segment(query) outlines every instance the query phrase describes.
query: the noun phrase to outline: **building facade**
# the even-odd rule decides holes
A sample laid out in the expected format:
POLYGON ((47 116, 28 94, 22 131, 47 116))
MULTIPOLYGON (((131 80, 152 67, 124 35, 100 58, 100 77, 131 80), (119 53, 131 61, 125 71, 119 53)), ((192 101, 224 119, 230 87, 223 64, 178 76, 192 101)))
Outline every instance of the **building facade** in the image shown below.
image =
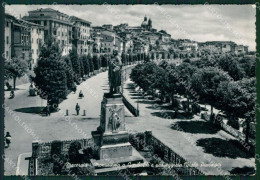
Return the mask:
POLYGON ((91 23, 91 22, 84 20, 74 16, 71 16, 70 18, 73 24, 72 31, 72 45, 77 49, 77 53, 80 54, 87 54, 89 53, 88 40, 90 39, 91 23))
POLYGON ((44 26, 44 36, 45 40, 50 36, 54 38, 54 41, 58 43, 62 49, 62 55, 67 55, 72 48, 72 28, 73 24, 69 16, 56 10, 49 8, 44 8, 46 9, 41 8, 33 11, 29 11, 29 16, 27 16, 23 17, 24 20, 38 24, 44 26))

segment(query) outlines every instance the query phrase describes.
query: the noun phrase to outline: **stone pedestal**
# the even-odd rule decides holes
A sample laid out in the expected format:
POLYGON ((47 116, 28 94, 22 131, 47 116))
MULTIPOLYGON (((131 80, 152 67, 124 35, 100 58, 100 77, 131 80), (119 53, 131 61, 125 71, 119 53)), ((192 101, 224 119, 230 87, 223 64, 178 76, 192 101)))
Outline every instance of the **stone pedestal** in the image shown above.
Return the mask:
POLYGON ((103 164, 107 169, 110 165, 104 165, 104 162, 111 164, 112 163, 124 164, 138 162, 144 162, 144 158, 135 150, 129 142, 129 135, 125 128, 124 106, 122 98, 122 95, 118 94, 104 94, 103 100, 101 104, 101 112, 100 125, 97 130, 92 132, 92 136, 96 145, 98 146, 97 151, 95 152, 98 158, 97 160, 91 160, 93 165, 98 168, 98 164, 103 164))

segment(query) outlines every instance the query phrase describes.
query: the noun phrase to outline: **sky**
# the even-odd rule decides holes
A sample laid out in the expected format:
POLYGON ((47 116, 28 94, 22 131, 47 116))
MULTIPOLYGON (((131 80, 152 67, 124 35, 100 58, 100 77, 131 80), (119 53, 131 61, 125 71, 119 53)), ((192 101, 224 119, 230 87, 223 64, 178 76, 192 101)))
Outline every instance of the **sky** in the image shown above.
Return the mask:
POLYGON ((53 4, 51 5, 9 5, 5 6, 6 12, 16 17, 28 15, 28 11, 49 7, 69 15, 73 15, 86 20, 92 22, 92 26, 97 26, 107 24, 117 25, 121 23, 128 23, 129 26, 139 26, 143 21, 145 15, 152 20, 152 27, 158 30, 165 30, 171 35, 173 39, 191 39, 199 42, 212 41, 233 41, 237 43, 249 46, 249 50, 255 51, 256 47, 255 41, 256 37, 255 20, 256 22, 256 9, 254 5, 164 5, 160 6, 156 4, 150 5, 110 5, 106 4, 100 5, 61 5, 53 4))

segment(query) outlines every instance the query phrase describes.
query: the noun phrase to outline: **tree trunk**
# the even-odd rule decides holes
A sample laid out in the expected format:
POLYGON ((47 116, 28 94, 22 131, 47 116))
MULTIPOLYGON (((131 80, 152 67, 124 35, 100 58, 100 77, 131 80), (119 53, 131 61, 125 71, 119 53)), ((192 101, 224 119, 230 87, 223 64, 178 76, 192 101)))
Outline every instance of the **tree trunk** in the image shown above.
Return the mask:
POLYGON ((211 116, 213 113, 213 106, 211 104, 211 116))
POLYGON ((245 138, 245 142, 248 143, 249 139, 249 135, 250 123, 248 119, 246 121, 246 131, 245 138))
POLYGON ((187 109, 189 113, 190 111, 190 100, 188 94, 187 96, 187 109))
POLYGON ((14 75, 13 80, 13 90, 15 90, 16 86, 16 77, 14 75))
POLYGON ((174 94, 173 93, 171 94, 172 98, 171 96, 172 100, 172 109, 174 106, 174 94))

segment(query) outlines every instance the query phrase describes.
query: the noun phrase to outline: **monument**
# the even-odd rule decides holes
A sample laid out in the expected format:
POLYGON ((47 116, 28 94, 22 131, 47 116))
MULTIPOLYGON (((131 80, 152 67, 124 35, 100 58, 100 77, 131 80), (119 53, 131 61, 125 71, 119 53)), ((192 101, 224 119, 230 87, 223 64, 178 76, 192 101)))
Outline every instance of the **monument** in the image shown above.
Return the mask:
POLYGON ((97 147, 95 153, 99 160, 93 160, 91 161, 94 166, 97 164, 103 164, 103 166, 105 162, 111 162, 119 164, 135 163, 140 162, 144 162, 144 158, 135 150, 129 142, 129 135, 126 129, 124 106, 120 90, 121 84, 121 74, 122 64, 120 58, 116 52, 114 52, 114 56, 109 63, 109 72, 108 70, 109 78, 109 83, 110 89, 109 93, 105 93, 103 97, 103 101, 101 103, 101 110, 100 125, 96 131, 92 131, 92 135, 94 142, 97 147))

